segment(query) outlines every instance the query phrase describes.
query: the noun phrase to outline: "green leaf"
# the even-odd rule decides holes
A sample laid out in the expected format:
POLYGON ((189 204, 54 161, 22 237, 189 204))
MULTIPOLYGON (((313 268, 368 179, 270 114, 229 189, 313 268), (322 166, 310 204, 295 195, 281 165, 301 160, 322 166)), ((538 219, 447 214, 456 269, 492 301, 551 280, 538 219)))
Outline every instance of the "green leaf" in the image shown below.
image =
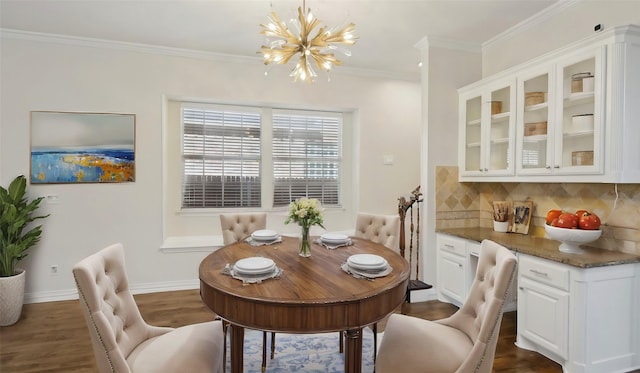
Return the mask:
POLYGON ((35 215, 43 198, 39 197, 29 201, 26 197, 26 179, 24 175, 20 175, 13 180, 7 190, 0 185, 0 277, 12 276, 15 272, 15 264, 27 256, 27 250, 39 242, 42 234, 42 227, 41 225, 30 228, 25 232, 30 223, 37 219, 43 219, 50 215, 35 215))

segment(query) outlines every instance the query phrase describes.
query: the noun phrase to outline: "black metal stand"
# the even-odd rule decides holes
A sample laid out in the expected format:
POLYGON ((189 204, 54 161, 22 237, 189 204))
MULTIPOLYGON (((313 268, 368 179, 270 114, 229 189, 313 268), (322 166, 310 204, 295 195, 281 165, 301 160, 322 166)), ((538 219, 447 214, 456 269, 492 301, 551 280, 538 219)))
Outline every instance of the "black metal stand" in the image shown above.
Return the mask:
POLYGON ((413 291, 420 290, 424 290, 432 288, 432 285, 426 284, 426 283, 419 280, 410 280, 408 286, 406 294, 406 302, 411 303, 411 292, 413 291))
POLYGON ((420 211, 419 204, 424 201, 421 197, 420 186, 417 186, 411 193, 408 201, 405 197, 400 197, 398 207, 399 215, 401 220, 400 225, 400 240, 399 244, 400 254, 405 258, 405 222, 407 211, 410 210, 411 223, 410 228, 409 255, 409 261, 411 264, 413 257, 413 244, 414 232, 413 209, 414 203, 417 210, 417 222, 415 230, 416 244, 416 270, 415 279, 409 281, 405 301, 411 303, 411 291, 430 289, 432 285, 427 284, 417 279, 419 276, 419 267, 420 232, 420 211))

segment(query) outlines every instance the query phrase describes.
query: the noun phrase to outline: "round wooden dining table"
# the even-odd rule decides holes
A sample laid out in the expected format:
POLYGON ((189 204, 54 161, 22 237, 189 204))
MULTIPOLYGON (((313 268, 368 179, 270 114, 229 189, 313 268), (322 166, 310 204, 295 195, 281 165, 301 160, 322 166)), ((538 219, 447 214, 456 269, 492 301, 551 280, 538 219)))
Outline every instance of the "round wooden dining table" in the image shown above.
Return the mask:
POLYGON ((243 371, 244 328, 275 332, 300 333, 315 333, 337 331, 345 331, 344 359, 346 372, 362 372, 362 329, 379 321, 396 309, 405 299, 410 271, 409 263, 398 254, 382 245, 361 238, 352 238, 352 245, 330 249, 313 242, 311 257, 299 257, 299 238, 282 237, 282 242, 269 245, 253 246, 244 240, 221 248, 204 258, 199 267, 200 289, 202 300, 213 312, 231 324, 230 340, 231 372, 238 373, 243 371), (247 284, 224 273, 224 267, 241 259, 256 256, 271 258, 282 271, 279 277, 265 280, 259 283, 247 284), (393 270, 386 276, 373 279, 356 278, 342 270, 341 266, 351 254, 377 254, 386 259, 393 270))

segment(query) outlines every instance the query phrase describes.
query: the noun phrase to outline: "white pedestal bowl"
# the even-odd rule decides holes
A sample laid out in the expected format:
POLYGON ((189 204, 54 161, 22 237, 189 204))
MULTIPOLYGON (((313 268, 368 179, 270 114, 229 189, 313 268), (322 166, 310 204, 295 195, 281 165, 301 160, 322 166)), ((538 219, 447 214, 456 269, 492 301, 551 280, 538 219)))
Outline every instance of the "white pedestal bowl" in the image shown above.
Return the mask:
POLYGON ((579 245, 589 243, 597 240, 601 236, 602 232, 601 230, 588 230, 576 229, 560 228, 549 225, 545 225, 545 230, 549 238, 562 242, 559 246, 559 251, 567 253, 579 254, 585 251, 579 247, 579 245))

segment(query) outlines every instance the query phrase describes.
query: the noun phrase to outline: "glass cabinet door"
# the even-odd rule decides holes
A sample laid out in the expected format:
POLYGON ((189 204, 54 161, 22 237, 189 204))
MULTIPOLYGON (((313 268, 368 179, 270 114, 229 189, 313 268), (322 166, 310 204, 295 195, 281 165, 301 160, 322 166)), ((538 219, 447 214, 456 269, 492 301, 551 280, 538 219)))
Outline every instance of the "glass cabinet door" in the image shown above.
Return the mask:
POLYGON ((553 110, 553 92, 549 90, 551 79, 551 73, 549 68, 535 71, 523 75, 518 82, 518 101, 517 110, 518 114, 517 127, 517 166, 519 174, 547 174, 551 172, 553 153, 553 117, 549 115, 553 110))
POLYGON ((487 149, 486 158, 488 160, 484 166, 484 171, 491 174, 503 174, 513 167, 513 161, 510 156, 510 149, 513 144, 511 133, 512 133, 512 120, 515 116, 512 115, 512 103, 514 103, 514 97, 512 97, 513 89, 512 85, 507 85, 489 91, 489 101, 487 106, 490 108, 490 120, 488 121, 487 136, 488 140, 486 144, 487 149))
POLYGON ((557 89, 560 94, 558 98, 559 109, 556 118, 558 124, 555 135, 555 153, 553 167, 563 173, 596 173, 601 171, 602 148, 602 106, 604 101, 601 93, 604 79, 604 73, 602 63, 605 46, 582 54, 558 64, 557 71, 557 89))
POLYGON ((514 174, 513 150, 515 138, 514 128, 515 124, 515 77, 496 81, 486 86, 480 87, 476 90, 469 91, 461 95, 459 107, 461 140, 460 145, 460 171, 462 176, 501 176, 514 174))
POLYGON ((481 172, 481 141, 482 137, 481 124, 481 108, 482 99, 480 95, 477 95, 463 100, 464 130, 464 173, 477 173, 481 172))

